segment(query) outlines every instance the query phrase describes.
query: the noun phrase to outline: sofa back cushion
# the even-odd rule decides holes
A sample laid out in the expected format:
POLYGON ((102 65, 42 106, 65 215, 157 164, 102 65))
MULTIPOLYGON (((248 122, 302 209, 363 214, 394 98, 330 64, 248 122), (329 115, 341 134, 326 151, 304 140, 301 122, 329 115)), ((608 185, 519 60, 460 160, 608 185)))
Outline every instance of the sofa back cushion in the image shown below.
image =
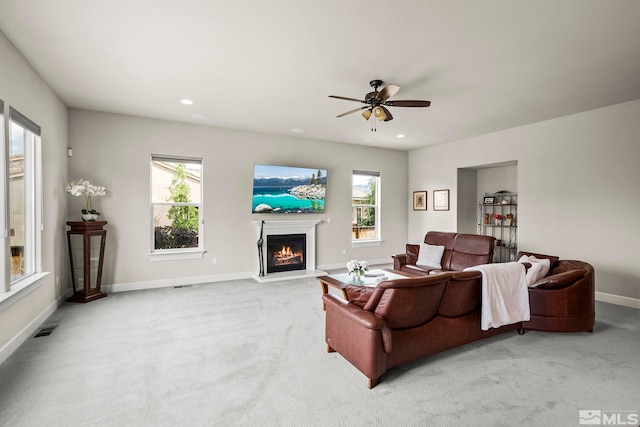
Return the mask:
POLYGON ((365 307, 365 310, 369 310, 385 319, 391 329, 403 329, 418 326, 428 322, 437 315, 439 305, 445 290, 446 284, 449 279, 449 273, 432 276, 426 276, 415 278, 400 279, 381 282, 365 307))
POLYGON ((424 243, 431 245, 435 245, 444 246, 444 249, 441 261, 441 268, 444 270, 450 270, 449 266, 451 262, 452 253, 454 249, 454 244, 456 237, 457 233, 450 232, 428 231, 425 236, 424 243))
POLYGON ((495 238, 490 236, 486 236, 460 233, 455 237, 450 262, 447 268, 449 270, 461 271, 468 267, 478 265, 491 263, 493 255, 495 238))
POLYGON ((478 271, 470 271, 468 272, 460 272, 452 273, 452 277, 447 284, 442 300, 438 309, 438 314, 445 317, 456 317, 465 315, 473 311, 477 310, 480 305, 482 290, 482 273, 478 271))

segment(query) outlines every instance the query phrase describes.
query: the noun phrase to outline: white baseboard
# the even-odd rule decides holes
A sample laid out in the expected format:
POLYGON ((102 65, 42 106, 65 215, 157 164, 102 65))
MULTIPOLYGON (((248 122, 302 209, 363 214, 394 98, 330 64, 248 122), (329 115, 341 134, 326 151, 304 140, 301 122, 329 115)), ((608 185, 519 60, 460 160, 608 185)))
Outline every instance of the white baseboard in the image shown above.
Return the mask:
POLYGON ((596 291, 595 296, 596 300, 614 304, 619 305, 625 306, 637 309, 640 309, 640 299, 633 298, 611 294, 596 291))
POLYGON ((4 363, 25 341, 32 337, 41 325, 55 312, 58 307, 64 303, 67 297, 71 295, 71 291, 69 290, 59 297, 57 300, 53 302, 42 312, 27 325, 22 330, 0 349, 0 364, 4 363))
POLYGON ((101 286, 101 290, 106 293, 117 292, 152 289, 167 287, 181 286, 216 282, 254 278, 256 272, 241 272, 237 273, 205 276, 185 277, 178 278, 136 282, 122 283, 101 286))

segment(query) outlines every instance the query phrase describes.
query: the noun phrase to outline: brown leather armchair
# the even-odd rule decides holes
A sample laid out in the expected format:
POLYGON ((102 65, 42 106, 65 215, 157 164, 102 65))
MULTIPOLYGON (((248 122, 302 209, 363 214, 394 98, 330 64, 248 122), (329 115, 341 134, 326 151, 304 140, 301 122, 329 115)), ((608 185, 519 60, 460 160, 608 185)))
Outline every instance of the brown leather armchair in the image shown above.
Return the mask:
POLYGON ((522 322, 525 329, 555 332, 579 332, 583 331, 592 332, 595 325, 595 297, 594 268, 589 263, 575 260, 560 260, 556 257, 528 252, 521 251, 517 255, 518 260, 523 255, 533 256, 537 258, 548 258, 551 262, 550 272, 544 277, 536 282, 529 289, 529 296, 531 316, 530 321, 522 322))

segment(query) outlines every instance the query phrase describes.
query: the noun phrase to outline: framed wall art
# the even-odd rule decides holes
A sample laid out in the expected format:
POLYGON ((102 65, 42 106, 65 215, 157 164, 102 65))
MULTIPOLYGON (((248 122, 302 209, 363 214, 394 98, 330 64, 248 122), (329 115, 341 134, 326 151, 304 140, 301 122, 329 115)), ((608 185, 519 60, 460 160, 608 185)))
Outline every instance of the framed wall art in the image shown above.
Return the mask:
POLYGON ((449 189, 445 190, 433 190, 433 211, 449 211, 449 189))
POLYGON ((413 210, 427 210, 427 191, 414 191, 413 194, 413 210))

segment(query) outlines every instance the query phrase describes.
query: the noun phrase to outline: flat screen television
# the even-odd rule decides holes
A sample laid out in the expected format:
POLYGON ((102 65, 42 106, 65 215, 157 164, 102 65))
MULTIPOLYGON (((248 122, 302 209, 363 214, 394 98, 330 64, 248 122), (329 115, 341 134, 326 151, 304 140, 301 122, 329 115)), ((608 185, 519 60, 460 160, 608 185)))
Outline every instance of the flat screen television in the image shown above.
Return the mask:
POLYGON ((252 213, 323 213, 325 206, 325 194, 327 178, 327 170, 323 169, 255 164, 254 169, 253 184, 252 213))

